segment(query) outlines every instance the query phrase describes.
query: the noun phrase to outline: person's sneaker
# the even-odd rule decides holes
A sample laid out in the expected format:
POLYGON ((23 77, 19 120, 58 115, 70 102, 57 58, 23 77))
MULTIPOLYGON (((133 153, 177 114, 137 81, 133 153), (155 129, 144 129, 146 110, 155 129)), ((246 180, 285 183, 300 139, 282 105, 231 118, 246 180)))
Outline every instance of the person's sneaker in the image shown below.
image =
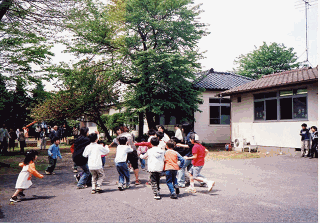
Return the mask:
POLYGON ((102 193, 102 189, 99 187, 97 188, 96 189, 97 194, 98 193, 102 193))
POLYGON ((87 187, 84 185, 81 185, 77 186, 77 189, 85 189, 87 187))
POLYGON ((125 188, 125 189, 129 189, 130 187, 130 185, 126 185, 125 188))
POLYGON ((23 192, 19 192, 18 196, 23 197, 25 197, 25 194, 23 192))
POLYGON ((208 184, 208 192, 210 192, 215 184, 215 182, 213 181, 209 181, 208 184))
POLYGON ((119 183, 118 188, 121 192, 122 190, 123 192, 124 188, 122 184, 120 184, 119 183))
POLYGON ((185 185, 178 184, 178 187, 181 188, 185 188, 185 185))
POLYGON ((18 199, 17 196, 15 196, 10 198, 10 202, 15 203, 22 201, 18 199))
POLYGON ((94 189, 92 189, 91 194, 95 194, 96 192, 96 190, 94 189))
POLYGON ((200 185, 200 187, 205 187, 206 185, 206 183, 205 182, 201 182, 200 185))
POLYGON ((154 195, 154 199, 159 200, 161 199, 161 197, 159 193, 158 193, 154 195))
POLYGON ((47 171, 45 171, 46 176, 47 175, 50 175, 53 174, 47 171))
POLYGON ((73 173, 78 173, 77 169, 73 169, 73 173))
POLYGON ((171 194, 170 198, 173 199, 178 199, 177 194, 171 194))
POLYGON ((129 170, 130 173, 133 173, 134 171, 132 167, 130 167, 129 170))
POLYGON ((135 185, 140 185, 141 184, 140 180, 136 180, 135 183, 135 185))
POLYGON ((186 192, 187 191, 190 193, 196 193, 196 189, 190 186, 191 187, 186 188, 186 192))

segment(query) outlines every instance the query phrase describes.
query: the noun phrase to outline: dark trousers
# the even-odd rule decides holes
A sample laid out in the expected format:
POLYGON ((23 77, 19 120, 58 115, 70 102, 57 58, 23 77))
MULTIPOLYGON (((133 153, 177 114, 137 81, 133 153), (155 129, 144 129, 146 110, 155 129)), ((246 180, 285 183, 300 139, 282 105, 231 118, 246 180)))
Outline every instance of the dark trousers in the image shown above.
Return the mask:
POLYGON ((318 152, 316 148, 317 147, 311 147, 310 152, 310 157, 313 158, 313 157, 318 158, 318 152))
POLYGON ((175 188, 178 187, 177 178, 176 179, 177 174, 177 170, 168 170, 164 173, 166 173, 166 182, 171 194, 174 194, 175 192, 175 188))
POLYGON ((20 153, 24 153, 24 147, 26 146, 26 142, 24 141, 20 141, 20 153))
POLYGON ((57 159, 54 159, 50 156, 48 156, 49 164, 48 169, 47 167, 46 171, 52 173, 54 170, 56 165, 57 159))
POLYGON ((152 172, 150 173, 151 185, 152 189, 154 194, 155 194, 159 193, 160 187, 160 180, 161 172, 152 172))

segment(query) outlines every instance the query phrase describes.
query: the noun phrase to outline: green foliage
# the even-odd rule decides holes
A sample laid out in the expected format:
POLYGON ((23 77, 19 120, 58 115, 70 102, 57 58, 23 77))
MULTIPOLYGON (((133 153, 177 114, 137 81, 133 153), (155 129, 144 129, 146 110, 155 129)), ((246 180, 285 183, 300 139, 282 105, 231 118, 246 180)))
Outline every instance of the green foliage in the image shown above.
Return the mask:
POLYGON ((238 68, 234 70, 236 70, 237 74, 245 76, 252 78, 257 79, 264 75, 276 73, 292 69, 299 67, 299 63, 295 61, 297 61, 297 57, 295 52, 292 51, 295 49, 285 47, 284 44, 271 43, 269 46, 264 41, 263 45, 251 52, 245 55, 240 55, 236 61, 235 59, 235 63, 238 64, 238 68))
POLYGON ((123 10, 126 13, 117 13, 123 16, 123 24, 125 45, 121 48, 121 52, 125 60, 121 80, 124 83, 128 84, 128 90, 125 100, 126 105, 129 110, 135 109, 138 112, 145 112, 149 127, 155 126, 153 118, 154 114, 172 114, 179 117, 192 119, 194 111, 198 111, 198 106, 201 101, 200 96, 201 92, 193 89, 191 82, 194 78, 200 66, 196 61, 203 56, 197 49, 196 45, 203 35, 207 34, 204 29, 205 25, 197 22, 196 18, 200 13, 199 6, 194 6, 190 0, 147 0, 143 1, 135 0, 125 0, 121 1, 114 1, 117 6, 119 11, 123 10))

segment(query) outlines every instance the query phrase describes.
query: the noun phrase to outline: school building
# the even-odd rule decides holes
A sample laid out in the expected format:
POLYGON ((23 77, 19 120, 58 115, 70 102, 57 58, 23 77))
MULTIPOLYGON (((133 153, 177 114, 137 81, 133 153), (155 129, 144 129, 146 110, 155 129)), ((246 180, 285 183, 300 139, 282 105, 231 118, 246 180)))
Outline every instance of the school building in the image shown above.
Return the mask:
POLYGON ((318 126, 318 66, 314 68, 305 68, 267 75, 259 79, 222 92, 217 95, 223 98, 230 97, 231 107, 230 121, 231 129, 231 141, 235 143, 236 150, 241 150, 243 142, 248 142, 261 148, 266 147, 277 147, 280 151, 285 152, 293 149, 300 148, 300 137, 299 133, 302 123, 306 123, 309 127, 314 126, 318 126))

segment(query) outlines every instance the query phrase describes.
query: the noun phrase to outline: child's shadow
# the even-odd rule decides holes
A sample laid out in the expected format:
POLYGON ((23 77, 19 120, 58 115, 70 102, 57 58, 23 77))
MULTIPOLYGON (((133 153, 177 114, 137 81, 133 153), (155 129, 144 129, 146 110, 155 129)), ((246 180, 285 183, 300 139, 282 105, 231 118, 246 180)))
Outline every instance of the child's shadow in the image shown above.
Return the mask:
POLYGON ((24 201, 28 201, 42 199, 50 199, 55 197, 57 196, 43 196, 31 195, 34 197, 30 198, 23 198, 19 200, 24 201))

